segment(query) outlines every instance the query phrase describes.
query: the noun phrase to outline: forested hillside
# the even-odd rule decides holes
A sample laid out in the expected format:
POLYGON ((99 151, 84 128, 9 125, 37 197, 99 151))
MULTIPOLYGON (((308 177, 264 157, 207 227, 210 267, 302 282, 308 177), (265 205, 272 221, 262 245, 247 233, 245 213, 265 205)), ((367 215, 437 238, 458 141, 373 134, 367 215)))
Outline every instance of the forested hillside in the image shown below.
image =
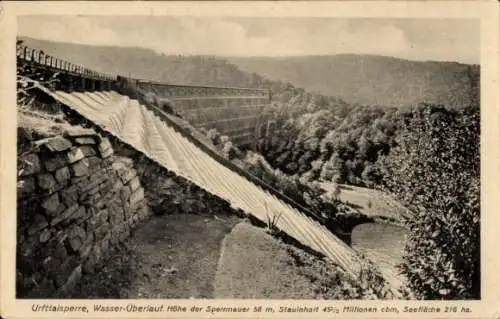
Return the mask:
POLYGON ((350 103, 400 107, 422 102, 436 104, 444 104, 454 108, 476 103, 479 98, 479 66, 462 64, 453 62, 419 62, 381 56, 344 54, 329 56, 277 57, 244 57, 232 58, 228 60, 247 72, 254 72, 273 80, 288 82, 312 92, 339 97, 350 103))

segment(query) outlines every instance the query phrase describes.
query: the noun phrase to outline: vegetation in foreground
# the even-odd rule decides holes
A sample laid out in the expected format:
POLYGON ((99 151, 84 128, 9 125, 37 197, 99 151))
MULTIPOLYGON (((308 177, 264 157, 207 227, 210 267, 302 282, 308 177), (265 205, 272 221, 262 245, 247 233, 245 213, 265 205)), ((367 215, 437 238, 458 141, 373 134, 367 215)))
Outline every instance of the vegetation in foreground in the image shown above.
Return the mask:
POLYGON ((271 236, 261 229, 244 222, 235 226, 231 232, 225 237, 220 261, 215 280, 215 298, 311 299, 334 299, 338 300, 355 299, 374 299, 391 298, 391 295, 379 274, 373 270, 373 266, 366 262, 358 280, 352 278, 336 265, 327 259, 313 255, 288 243, 282 239, 271 236), (240 279, 235 282, 234 278, 240 279))

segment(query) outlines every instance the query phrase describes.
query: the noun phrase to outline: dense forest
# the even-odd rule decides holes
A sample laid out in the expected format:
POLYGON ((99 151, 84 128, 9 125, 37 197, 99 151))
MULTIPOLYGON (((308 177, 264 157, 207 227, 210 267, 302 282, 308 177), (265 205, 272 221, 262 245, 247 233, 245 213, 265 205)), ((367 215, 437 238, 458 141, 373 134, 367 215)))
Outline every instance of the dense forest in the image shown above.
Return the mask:
POLYGON ((452 107, 461 107, 477 101, 479 97, 478 85, 480 69, 478 65, 470 65, 453 62, 412 61, 391 57, 371 55, 340 54, 329 56, 271 57, 246 57, 230 58, 229 61, 245 71, 258 73, 272 80, 288 82, 312 92, 330 96, 338 96, 352 104, 374 105, 394 107, 409 106, 417 103, 442 104, 452 107))

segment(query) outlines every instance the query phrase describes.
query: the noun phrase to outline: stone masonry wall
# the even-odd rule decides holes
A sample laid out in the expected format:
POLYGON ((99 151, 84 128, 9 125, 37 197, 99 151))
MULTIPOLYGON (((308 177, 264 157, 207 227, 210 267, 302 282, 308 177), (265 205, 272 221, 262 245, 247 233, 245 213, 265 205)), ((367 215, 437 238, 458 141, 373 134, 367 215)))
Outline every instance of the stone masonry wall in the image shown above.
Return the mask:
POLYGON ((22 154, 18 154, 17 217, 17 298, 47 298, 63 295, 69 291, 83 274, 93 272, 95 266, 112 246, 116 245, 130 235, 131 229, 140 221, 145 219, 151 214, 144 196, 144 191, 131 159, 115 155, 109 139, 102 137, 92 130, 81 129, 61 135, 37 141, 22 154))

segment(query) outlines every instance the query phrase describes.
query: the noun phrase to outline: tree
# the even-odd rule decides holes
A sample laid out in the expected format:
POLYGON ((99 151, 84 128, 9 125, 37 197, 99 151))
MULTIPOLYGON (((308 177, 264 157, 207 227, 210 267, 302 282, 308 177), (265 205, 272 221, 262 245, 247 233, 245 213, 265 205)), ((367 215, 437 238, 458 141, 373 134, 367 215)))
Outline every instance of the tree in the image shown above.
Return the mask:
POLYGON ((331 180, 332 178, 337 172, 331 161, 328 161, 323 164, 320 175, 320 179, 325 180, 331 180))
POLYGON ((480 167, 479 137, 480 129, 480 112, 478 107, 471 107, 461 111, 451 111, 444 108, 430 105, 423 105, 415 109, 410 117, 406 118, 398 141, 399 146, 392 149, 388 157, 381 161, 385 187, 397 195, 402 202, 411 212, 404 221, 409 230, 403 261, 399 268, 407 278, 407 286, 418 299, 465 299, 480 298, 480 167))

